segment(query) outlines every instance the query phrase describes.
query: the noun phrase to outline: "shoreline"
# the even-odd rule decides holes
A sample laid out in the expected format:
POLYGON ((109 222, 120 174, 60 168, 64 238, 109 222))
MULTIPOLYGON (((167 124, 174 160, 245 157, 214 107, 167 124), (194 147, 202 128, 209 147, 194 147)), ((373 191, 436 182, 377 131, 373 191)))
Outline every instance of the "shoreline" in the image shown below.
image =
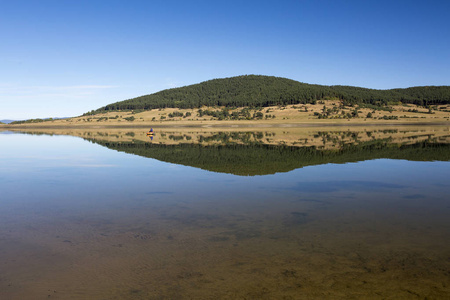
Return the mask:
POLYGON ((140 142, 169 145, 186 144, 217 145, 224 141, 240 144, 246 142, 264 144, 276 146, 313 147, 320 149, 334 149, 342 143, 366 142, 385 139, 401 144, 408 144, 415 141, 423 141, 428 140, 432 137, 441 141, 449 142, 450 124, 433 125, 429 123, 424 125, 410 124, 403 125, 395 124, 375 124, 360 126, 362 124, 341 124, 337 125, 328 123, 321 127, 319 123, 314 126, 290 126, 293 124, 278 124, 270 126, 266 124, 239 126, 234 125, 222 126, 167 126, 153 127, 155 134, 149 139, 148 131, 150 127, 114 127, 110 126, 80 127, 47 127, 43 128, 33 127, 16 127, 3 130, 0 127, 0 135, 41 134, 55 136, 63 135, 76 137, 88 140, 101 140, 111 142, 140 142))
POLYGON ((17 124, 0 124, 0 130, 7 129, 24 129, 89 128, 141 128, 145 127, 164 128, 258 128, 299 127, 305 128, 310 127, 398 126, 434 126, 439 125, 450 126, 450 106, 443 105, 428 109, 414 105, 394 105, 387 108, 376 110, 372 108, 342 106, 341 101, 327 100, 317 104, 274 106, 259 108, 237 108, 229 109, 221 107, 205 107, 198 109, 165 108, 141 111, 111 111, 102 113, 59 119, 31 119, 17 124), (242 116, 242 109, 246 114, 242 116), (223 115, 225 110, 227 116, 223 115))
POLYGON ((5 131, 19 129, 87 129, 128 128, 146 128, 150 127, 155 128, 294 128, 327 127, 357 127, 398 126, 450 126, 450 122, 379 122, 361 123, 351 122, 347 123, 339 122, 324 122, 292 123, 286 122, 282 123, 256 122, 247 123, 235 122, 207 122, 203 123, 195 122, 186 122, 180 123, 175 121, 171 122, 138 124, 103 124, 99 125, 81 124, 44 124, 19 124, 15 125, 5 124, 0 124, 0 131, 5 131))

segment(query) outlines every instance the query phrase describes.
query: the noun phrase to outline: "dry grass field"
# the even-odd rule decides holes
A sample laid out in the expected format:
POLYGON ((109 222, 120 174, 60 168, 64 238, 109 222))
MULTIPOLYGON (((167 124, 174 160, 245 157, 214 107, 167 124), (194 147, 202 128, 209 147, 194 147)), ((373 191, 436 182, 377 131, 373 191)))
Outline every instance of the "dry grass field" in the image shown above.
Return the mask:
MULTIPOLYGON (((93 115, 80 116, 66 119, 46 121, 38 123, 34 122, 11 125, 0 125, 4 127, 53 127, 57 126, 70 127, 96 127, 100 126, 123 127, 175 126, 193 126, 197 127, 210 126, 220 126, 224 127, 236 125, 249 126, 269 126, 312 125, 316 126, 333 124, 337 125, 398 124, 430 123, 437 124, 443 124, 450 123, 450 105, 443 105, 426 108, 409 104, 391 106, 385 110, 356 106, 343 106, 338 100, 324 100, 315 104, 279 106, 260 108, 246 108, 246 117, 242 115, 243 108, 226 109, 230 117, 220 118, 204 114, 200 116, 199 109, 187 109, 167 108, 144 111, 116 111, 93 115), (232 113, 238 114, 240 111, 241 115, 233 119, 231 117, 232 113)), ((223 112, 226 108, 214 107, 204 107, 201 111, 218 112, 223 112)))

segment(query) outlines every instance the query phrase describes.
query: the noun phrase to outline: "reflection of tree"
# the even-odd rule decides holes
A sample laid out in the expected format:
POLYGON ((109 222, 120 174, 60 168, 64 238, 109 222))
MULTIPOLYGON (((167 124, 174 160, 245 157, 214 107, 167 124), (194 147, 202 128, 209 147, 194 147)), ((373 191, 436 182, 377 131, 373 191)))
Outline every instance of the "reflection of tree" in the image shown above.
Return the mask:
MULTIPOLYGON (((342 144, 339 148, 323 150, 313 146, 305 147, 300 147, 281 145, 270 145, 259 143, 250 143, 244 144, 230 143, 208 146, 186 142, 176 145, 155 144, 142 142, 111 142, 104 140, 88 139, 108 148, 172 163, 191 166, 216 172, 231 173, 237 175, 258 175, 273 174, 279 172, 286 172, 306 166, 333 163, 342 163, 362 161, 380 158, 403 159, 417 161, 428 161, 435 160, 450 161, 450 144, 426 141, 407 145, 392 143, 387 139, 348 144, 342 144)), ((228 140, 229 134, 214 136, 220 140, 228 140)), ((245 140, 247 134, 238 134, 245 140)))
MULTIPOLYGON (((264 137, 263 132, 220 132, 212 135, 199 135, 198 138, 199 142, 202 143, 217 142, 225 144, 242 143, 247 144, 256 143, 260 143, 264 137)), ((268 133, 271 135, 276 135, 272 134, 268 133)))

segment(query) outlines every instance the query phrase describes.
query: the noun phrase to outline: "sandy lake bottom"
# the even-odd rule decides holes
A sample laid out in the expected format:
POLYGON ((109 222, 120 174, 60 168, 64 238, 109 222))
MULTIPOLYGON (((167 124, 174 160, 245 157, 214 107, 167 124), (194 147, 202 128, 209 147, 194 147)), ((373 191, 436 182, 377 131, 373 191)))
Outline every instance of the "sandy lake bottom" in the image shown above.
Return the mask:
POLYGON ((450 183, 450 162, 377 159, 347 163, 332 163, 313 165, 286 172, 253 176, 244 176, 210 171, 116 151, 74 137, 13 134, 0 134, 2 149, 0 153, 0 299, 447 299, 450 295, 450 183))

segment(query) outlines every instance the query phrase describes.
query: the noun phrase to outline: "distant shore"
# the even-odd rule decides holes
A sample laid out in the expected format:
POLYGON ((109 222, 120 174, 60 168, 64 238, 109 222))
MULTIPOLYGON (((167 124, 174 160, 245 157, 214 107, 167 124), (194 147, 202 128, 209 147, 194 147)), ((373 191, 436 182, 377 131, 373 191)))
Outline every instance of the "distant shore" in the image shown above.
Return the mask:
POLYGON ((439 122, 395 123, 389 122, 381 123, 279 123, 275 124, 265 123, 250 123, 242 124, 218 122, 214 124, 201 124, 197 123, 189 124, 180 124, 167 122, 163 124, 143 124, 137 125, 133 124, 109 125, 92 125, 86 124, 75 125, 37 124, 15 125, 0 125, 0 130, 10 130, 33 129, 102 129, 115 128, 120 129, 147 128, 237 128, 280 128, 325 127, 372 127, 395 126, 450 126, 450 122, 439 122))
POLYGON ((311 104, 290 105, 259 108, 242 108, 204 107, 200 109, 186 109, 168 108, 139 111, 110 111, 94 115, 87 114, 82 116, 64 119, 46 120, 36 119, 14 124, 0 124, 0 129, 41 128, 104 128, 181 127, 234 127, 238 128, 263 127, 292 127, 371 126, 446 125, 450 125, 450 105, 444 105, 426 108, 410 104, 406 105, 398 105, 376 109, 363 107, 342 107, 339 101, 327 100, 315 105, 311 104), (247 115, 242 116, 243 109, 247 115))

